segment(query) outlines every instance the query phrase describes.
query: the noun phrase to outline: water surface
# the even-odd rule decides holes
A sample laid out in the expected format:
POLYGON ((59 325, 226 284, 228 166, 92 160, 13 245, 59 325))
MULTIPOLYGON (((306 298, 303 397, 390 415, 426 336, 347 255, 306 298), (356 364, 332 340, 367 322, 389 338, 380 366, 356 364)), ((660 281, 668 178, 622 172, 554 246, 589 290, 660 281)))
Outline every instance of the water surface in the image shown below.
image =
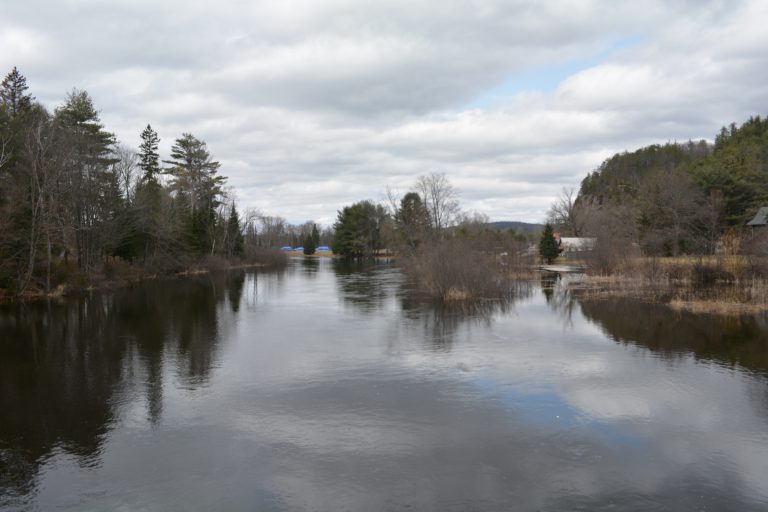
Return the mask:
POLYGON ((458 510, 767 510, 768 504, 768 324, 765 317, 723 318, 670 312, 662 307, 629 301, 581 302, 560 289, 534 287, 516 300, 445 309, 418 298, 398 270, 390 265, 349 266, 328 260, 295 258, 285 271, 225 275, 150 284, 140 288, 58 302, 0 308, 0 510, 458 510))

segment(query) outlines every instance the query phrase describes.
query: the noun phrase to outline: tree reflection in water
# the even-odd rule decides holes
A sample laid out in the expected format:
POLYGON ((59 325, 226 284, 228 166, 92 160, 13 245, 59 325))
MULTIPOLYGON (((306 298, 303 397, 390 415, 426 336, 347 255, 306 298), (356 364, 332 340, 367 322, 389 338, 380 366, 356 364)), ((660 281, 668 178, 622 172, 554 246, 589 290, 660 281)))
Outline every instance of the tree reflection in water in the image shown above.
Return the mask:
POLYGON ((153 425, 162 420, 164 363, 169 353, 174 354, 175 374, 189 390, 205 385, 214 362, 222 323, 221 306, 227 301, 232 311, 238 311, 243 289, 244 274, 236 274, 182 280, 171 283, 149 283, 135 290, 125 290, 110 294, 96 294, 66 301, 3 306, 0 312, 0 412, 0 496, 30 495, 39 465, 54 451, 63 451, 77 457, 82 465, 98 463, 102 441, 116 420, 119 405, 127 401, 132 393, 144 392, 148 419, 153 425), (138 375, 143 375, 144 391, 129 388, 138 375))
POLYGON ((355 307, 361 312, 372 314, 378 311, 390 300, 394 299, 405 320, 422 326, 423 335, 419 337, 427 342, 432 351, 450 351, 461 326, 469 324, 491 324, 495 315, 509 312, 516 301, 529 297, 533 288, 528 281, 514 281, 509 283, 508 293, 502 298, 452 301, 444 303, 419 294, 408 278, 404 279, 400 271, 391 265, 384 265, 370 261, 355 261, 335 260, 333 264, 340 296, 347 303, 355 307))
POLYGON ((391 273, 393 269, 390 265, 372 260, 362 259, 357 260, 333 259, 332 266, 340 296, 345 303, 353 306, 362 313, 373 314, 380 308, 384 306, 385 302, 393 297, 398 282, 392 279, 391 273))
POLYGON ((549 306, 568 322, 572 318, 577 307, 588 320, 599 326, 608 337, 619 343, 640 345, 668 358, 690 353, 698 359, 713 361, 725 365, 737 364, 747 369, 768 373, 768 315, 727 316, 699 314, 674 310, 663 304, 644 302, 632 299, 616 297, 601 300, 581 298, 578 290, 563 284, 556 278, 542 276, 541 285, 549 306))

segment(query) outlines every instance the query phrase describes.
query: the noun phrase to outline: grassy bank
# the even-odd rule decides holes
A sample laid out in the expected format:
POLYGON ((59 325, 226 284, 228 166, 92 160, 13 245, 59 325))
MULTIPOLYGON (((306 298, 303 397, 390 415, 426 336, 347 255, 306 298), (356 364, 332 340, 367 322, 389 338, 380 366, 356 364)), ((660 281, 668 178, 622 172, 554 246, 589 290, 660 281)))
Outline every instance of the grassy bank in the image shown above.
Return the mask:
POLYGON ((645 301, 662 303, 676 309, 696 312, 728 315, 749 314, 768 311, 768 261, 764 258, 741 256, 710 256, 705 257, 651 258, 635 258, 627 260, 624 265, 616 268, 609 274, 588 274, 581 280, 570 285, 579 295, 591 298, 627 297, 645 301))

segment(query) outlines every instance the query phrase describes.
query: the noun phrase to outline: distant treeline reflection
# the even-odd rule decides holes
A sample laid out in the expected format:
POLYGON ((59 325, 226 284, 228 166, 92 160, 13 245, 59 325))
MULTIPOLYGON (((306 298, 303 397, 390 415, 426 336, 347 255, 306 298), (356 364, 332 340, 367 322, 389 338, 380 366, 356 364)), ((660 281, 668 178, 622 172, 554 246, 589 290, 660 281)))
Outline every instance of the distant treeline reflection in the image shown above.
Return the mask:
POLYGON ((0 489, 0 495, 27 494, 40 463, 54 450, 62 450, 80 458, 82 465, 98 457, 103 439, 116 419, 117 405, 133 399, 132 394, 144 394, 148 419, 155 424, 162 415, 164 366, 171 364, 173 373, 186 387, 193 389, 206 383, 215 359, 224 319, 222 307, 236 312, 240 306, 245 278, 242 272, 152 284, 112 294, 99 294, 68 301, 9 305, 0 309, 0 397, 0 489), (129 382, 144 381, 145 389, 130 389, 129 382))

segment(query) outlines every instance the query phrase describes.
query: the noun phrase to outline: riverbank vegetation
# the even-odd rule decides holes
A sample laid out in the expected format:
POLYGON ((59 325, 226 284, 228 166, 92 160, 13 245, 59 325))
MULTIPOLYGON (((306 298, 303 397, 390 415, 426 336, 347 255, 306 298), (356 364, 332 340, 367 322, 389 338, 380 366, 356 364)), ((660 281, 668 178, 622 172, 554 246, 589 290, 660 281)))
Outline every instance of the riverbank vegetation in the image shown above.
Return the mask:
POLYGON ((570 284, 577 296, 592 299, 610 299, 625 297, 647 302, 666 304, 676 309, 733 315, 762 312, 768 310, 768 276, 764 261, 745 256, 704 256, 697 257, 655 258, 639 257, 628 260, 622 269, 609 274, 588 274, 570 284))
POLYGON ((188 271, 248 264, 280 264, 285 257, 263 236, 258 222, 267 223, 254 212, 238 213, 233 195, 226 190, 226 180, 204 141, 186 132, 176 138, 166 161, 158 154, 159 136, 149 124, 141 131, 138 151, 119 143, 114 135, 106 129, 90 96, 84 91, 73 89, 62 104, 51 113, 29 93, 26 79, 14 68, 0 84, 0 277, 0 298, 56 294, 71 290, 127 282, 188 271))

